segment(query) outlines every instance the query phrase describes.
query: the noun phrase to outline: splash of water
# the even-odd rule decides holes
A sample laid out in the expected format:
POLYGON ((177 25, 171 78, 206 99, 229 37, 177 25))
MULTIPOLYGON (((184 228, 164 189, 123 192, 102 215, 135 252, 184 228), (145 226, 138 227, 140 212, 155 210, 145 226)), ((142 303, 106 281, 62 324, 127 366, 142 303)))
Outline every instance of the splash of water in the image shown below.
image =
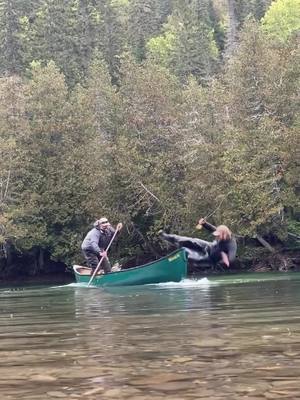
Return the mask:
POLYGON ((155 286, 157 286, 165 288, 189 288, 204 287, 208 287, 216 283, 214 283, 210 281, 206 278, 201 278, 203 279, 183 279, 182 281, 178 282, 172 282, 160 283, 155 286))
MULTIPOLYGON (((204 287, 208 287, 212 285, 216 285, 218 283, 210 281, 206 278, 203 278, 199 279, 183 279, 182 281, 178 282, 167 282, 155 284, 141 285, 138 286, 140 287, 144 286, 147 287, 171 288, 189 288, 204 287)), ((73 288, 71 287, 78 288, 88 288, 87 283, 80 283, 72 282, 74 283, 52 287, 55 288, 68 288, 66 287, 73 288)), ((96 287, 91 285, 89 288, 94 288, 96 287)))
MULTIPOLYGON (((76 288, 85 287, 83 288, 87 287, 87 283, 81 283, 71 282, 73 283, 62 285, 54 286, 51 288, 66 288, 71 287, 72 289, 72 287, 76 288)), ((92 288, 95 287, 91 285, 90 287, 92 288)))

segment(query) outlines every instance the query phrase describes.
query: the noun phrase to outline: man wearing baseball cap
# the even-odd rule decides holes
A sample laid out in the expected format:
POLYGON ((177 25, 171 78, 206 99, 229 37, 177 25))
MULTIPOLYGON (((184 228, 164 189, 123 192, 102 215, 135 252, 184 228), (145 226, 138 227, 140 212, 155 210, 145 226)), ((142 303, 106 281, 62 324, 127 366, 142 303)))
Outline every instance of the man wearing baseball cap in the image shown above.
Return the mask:
POLYGON ((102 216, 100 219, 94 222, 93 227, 87 234, 83 241, 81 246, 82 252, 89 267, 92 268, 91 275, 93 273, 99 262, 102 257, 104 257, 101 266, 105 273, 111 272, 111 266, 107 254, 105 250, 110 242, 116 230, 120 231, 122 227, 122 223, 118 224, 116 229, 112 227, 107 218, 102 216))

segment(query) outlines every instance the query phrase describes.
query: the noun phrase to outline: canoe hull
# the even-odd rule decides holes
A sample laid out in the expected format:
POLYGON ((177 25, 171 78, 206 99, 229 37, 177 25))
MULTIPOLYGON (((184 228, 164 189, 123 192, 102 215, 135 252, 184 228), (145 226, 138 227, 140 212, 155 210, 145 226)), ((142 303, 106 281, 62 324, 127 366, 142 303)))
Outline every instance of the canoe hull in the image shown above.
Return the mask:
MULTIPOLYGON (((157 261, 155 261, 141 266, 110 273, 103 275, 98 275, 93 279, 92 286, 104 287, 105 286, 124 286, 139 285, 160 283, 167 282, 178 282, 185 278, 187 274, 187 260, 185 252, 182 248, 157 261)), ((81 266, 75 266, 73 267, 75 274, 77 283, 87 284, 92 276, 89 275, 79 274, 81 266)))

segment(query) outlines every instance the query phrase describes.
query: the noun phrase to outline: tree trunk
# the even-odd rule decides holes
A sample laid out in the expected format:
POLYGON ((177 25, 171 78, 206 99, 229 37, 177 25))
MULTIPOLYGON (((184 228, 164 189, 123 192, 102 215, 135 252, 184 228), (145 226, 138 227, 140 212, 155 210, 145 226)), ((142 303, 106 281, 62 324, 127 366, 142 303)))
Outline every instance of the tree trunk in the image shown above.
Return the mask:
POLYGON ((6 261, 6 266, 9 267, 12 263, 12 248, 10 244, 6 241, 3 246, 4 254, 6 261))
POLYGON ((257 240, 267 249, 272 253, 275 253, 276 251, 268 242, 259 235, 256 235, 257 240))
POLYGON ((43 269, 44 263, 44 251, 42 248, 38 247, 33 249, 34 265, 34 266, 31 273, 34 276, 38 275, 43 269))
POLYGON ((44 250, 41 248, 39 248, 38 262, 38 266, 39 272, 43 270, 44 268, 44 250))

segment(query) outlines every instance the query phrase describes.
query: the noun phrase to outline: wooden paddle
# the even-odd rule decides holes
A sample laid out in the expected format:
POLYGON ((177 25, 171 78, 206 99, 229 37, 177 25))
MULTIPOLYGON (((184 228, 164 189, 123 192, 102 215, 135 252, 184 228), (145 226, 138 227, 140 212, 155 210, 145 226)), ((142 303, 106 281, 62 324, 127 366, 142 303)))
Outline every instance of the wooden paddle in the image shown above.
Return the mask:
MULTIPOLYGON (((106 252, 108 251, 112 244, 118 232, 122 227, 122 223, 118 223, 118 224, 112 238, 109 243, 105 251, 106 252)), ((105 257, 106 256, 102 256, 91 278, 88 283, 87 287, 89 287, 91 284, 94 278, 97 273, 100 266, 102 262, 105 257)))

